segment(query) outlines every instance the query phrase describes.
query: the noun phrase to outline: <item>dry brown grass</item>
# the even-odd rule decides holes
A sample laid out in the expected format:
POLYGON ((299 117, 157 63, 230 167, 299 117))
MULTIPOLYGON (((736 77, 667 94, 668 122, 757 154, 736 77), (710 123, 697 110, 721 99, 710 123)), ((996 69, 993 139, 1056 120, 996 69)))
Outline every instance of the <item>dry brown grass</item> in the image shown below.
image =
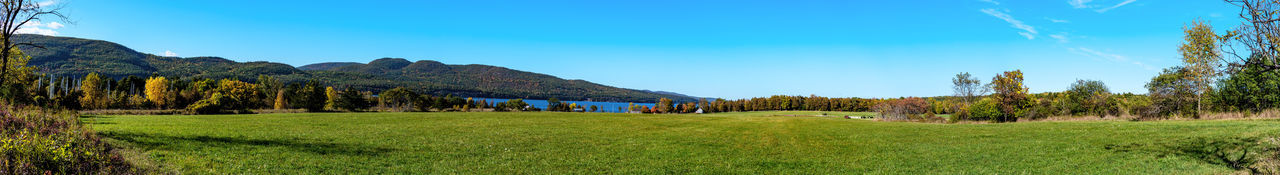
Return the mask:
POLYGON ((1280 119, 1280 110, 1273 109, 1271 110, 1265 110, 1257 113, 1247 112, 1219 112, 1207 114, 1199 118, 1195 118, 1190 116, 1184 116, 1178 115, 1161 118, 1142 117, 1133 115, 1115 116, 1107 116, 1103 117, 1093 116, 1058 116, 1031 120, 1019 119, 1018 122, 1058 121, 1175 121, 1198 120, 1242 120, 1265 119, 1280 119))
POLYGON ((1255 113, 1251 112, 1228 112, 1214 113, 1208 114, 1202 117, 1202 119, 1265 119, 1280 119, 1280 110, 1271 109, 1269 110, 1264 110, 1260 112, 1255 113))
MULTIPOLYGON (((1161 118, 1152 118, 1133 115, 1115 116, 1106 116, 1102 117, 1090 115, 1091 116, 1058 116, 1036 119, 1018 119, 1017 122, 1050 122, 1073 121, 1176 121, 1199 120, 1244 120, 1267 119, 1280 119, 1280 109, 1273 109, 1256 113, 1248 112, 1219 112, 1207 114, 1199 118, 1178 115, 1161 118)), ((992 122, 986 121, 957 121, 950 123, 959 124, 987 124, 992 122)), ((932 121, 911 121, 913 122, 936 123, 932 121)))

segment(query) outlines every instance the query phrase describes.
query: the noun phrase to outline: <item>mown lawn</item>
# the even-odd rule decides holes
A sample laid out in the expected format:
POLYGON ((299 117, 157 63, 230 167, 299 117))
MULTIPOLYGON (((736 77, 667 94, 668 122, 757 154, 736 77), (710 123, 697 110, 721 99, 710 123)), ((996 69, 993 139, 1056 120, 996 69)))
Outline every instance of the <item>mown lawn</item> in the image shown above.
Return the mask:
POLYGON ((113 143, 126 145, 173 171, 188 174, 404 174, 431 173, 496 174, 667 174, 672 173, 735 174, 918 174, 922 173, 1005 174, 1211 174, 1229 173, 1236 170, 1176 151, 1182 145, 1203 142, 1202 138, 1271 137, 1280 131, 1280 120, 1236 121, 1092 122, 1040 122, 997 124, 924 124, 841 119, 834 117, 792 117, 761 113, 694 115, 664 115, 532 112, 528 113, 340 113, 185 116, 100 116, 82 119, 113 143))

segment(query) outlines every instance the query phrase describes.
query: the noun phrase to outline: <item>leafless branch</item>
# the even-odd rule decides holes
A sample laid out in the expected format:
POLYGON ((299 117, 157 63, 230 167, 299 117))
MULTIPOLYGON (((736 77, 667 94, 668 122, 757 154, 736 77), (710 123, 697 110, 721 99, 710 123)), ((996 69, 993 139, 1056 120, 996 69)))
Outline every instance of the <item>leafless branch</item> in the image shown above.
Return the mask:
POLYGON ((11 51, 20 46, 32 46, 38 48, 43 48, 43 47, 28 43, 14 43, 13 38, 22 27, 34 21, 41 21, 45 17, 54 17, 66 23, 72 23, 61 11, 63 6, 59 5, 47 6, 43 5, 35 0, 0 0, 0 85, 4 85, 7 78, 8 71, 10 66, 9 61, 11 55, 11 51))

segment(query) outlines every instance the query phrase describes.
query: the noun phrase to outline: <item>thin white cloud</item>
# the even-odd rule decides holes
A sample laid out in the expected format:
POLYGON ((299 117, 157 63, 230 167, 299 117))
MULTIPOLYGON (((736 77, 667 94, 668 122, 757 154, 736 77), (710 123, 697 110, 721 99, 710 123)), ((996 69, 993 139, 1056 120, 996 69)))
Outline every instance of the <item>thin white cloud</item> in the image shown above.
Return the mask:
POLYGON ((53 36, 57 36, 58 32, 51 29, 46 29, 38 27, 24 27, 17 30, 16 29, 16 33, 25 34, 35 34, 53 36))
POLYGON ((1016 19, 1010 15, 995 9, 987 8, 989 9, 981 9, 980 11, 991 16, 1001 19, 1011 24, 1011 26, 1017 29, 1023 30, 1023 32, 1017 33, 1029 39, 1033 40, 1038 33, 1035 27, 1028 25, 1016 19))
POLYGON ((46 1, 37 3, 37 5, 42 7, 46 7, 50 6, 55 5, 58 3, 56 0, 48 0, 50 1, 46 1))
POLYGON ((1083 47, 1079 47, 1077 48, 1068 48, 1068 50, 1074 53, 1086 56, 1105 59, 1111 61, 1123 63, 1127 63, 1134 64, 1145 69, 1150 70, 1155 70, 1154 67, 1141 62, 1132 60, 1127 57, 1122 55, 1112 54, 1102 52, 1083 47))
POLYGON ((167 50, 164 52, 164 56, 169 57, 177 57, 178 55, 177 53, 167 50))
POLYGON ((1093 0, 1068 0, 1068 3, 1075 8, 1088 8, 1090 7, 1087 3, 1091 2, 1093 0))
POLYGON ((58 29, 63 27, 66 26, 62 24, 57 22, 50 22, 50 23, 46 25, 49 28, 54 29, 58 29))
POLYGON ((1070 21, 1066 20, 1057 19, 1051 18, 1047 18, 1047 17, 1044 19, 1051 21, 1049 22, 1058 23, 1070 23, 1070 21))
POLYGON ((1069 39, 1066 33, 1062 33, 1058 34, 1055 34, 1047 35, 1051 38, 1057 39, 1059 43, 1068 43, 1069 41, 1069 39))
POLYGON ((1100 13, 1104 13, 1113 9, 1121 7, 1137 1, 1138 0, 1126 0, 1122 2, 1113 6, 1096 10, 1096 12, 1100 13))
POLYGON ((1036 38, 1034 34, 1032 34, 1025 32, 1018 32, 1018 34, 1023 36, 1024 37, 1025 37, 1030 40, 1034 40, 1036 38))
POLYGON ((995 5, 999 5, 1001 4, 997 1, 993 0, 980 0, 978 1, 984 2, 991 3, 995 5))

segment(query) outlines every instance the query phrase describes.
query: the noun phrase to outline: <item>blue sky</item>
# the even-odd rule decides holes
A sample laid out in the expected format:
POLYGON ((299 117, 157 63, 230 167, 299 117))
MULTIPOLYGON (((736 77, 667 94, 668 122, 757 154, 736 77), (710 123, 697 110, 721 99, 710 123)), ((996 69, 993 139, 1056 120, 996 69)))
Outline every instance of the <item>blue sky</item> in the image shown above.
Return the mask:
POLYGON ((1034 92, 1061 91, 1077 79, 1102 80, 1116 92, 1146 93, 1142 86, 1161 69, 1179 64, 1176 48, 1181 41, 1181 27, 1195 19, 1210 20, 1219 32, 1238 25, 1238 8, 1218 0, 1174 1, 1136 0, 954 0, 895 1, 832 0, 655 0, 631 1, 567 0, 514 1, 486 0, 462 1, 342 1, 320 0, 297 1, 203 0, 58 0, 73 23, 55 26, 48 20, 30 32, 113 41, 147 53, 183 56, 218 56, 240 61, 274 61, 298 66, 321 62, 364 62, 383 57, 399 57, 414 60, 436 60, 449 64, 487 64, 628 88, 670 91, 705 97, 742 98, 780 94, 861 97, 937 96, 951 94, 950 78, 960 72, 970 72, 987 82, 1000 71, 1020 69, 1025 72, 1026 85, 1034 92))

